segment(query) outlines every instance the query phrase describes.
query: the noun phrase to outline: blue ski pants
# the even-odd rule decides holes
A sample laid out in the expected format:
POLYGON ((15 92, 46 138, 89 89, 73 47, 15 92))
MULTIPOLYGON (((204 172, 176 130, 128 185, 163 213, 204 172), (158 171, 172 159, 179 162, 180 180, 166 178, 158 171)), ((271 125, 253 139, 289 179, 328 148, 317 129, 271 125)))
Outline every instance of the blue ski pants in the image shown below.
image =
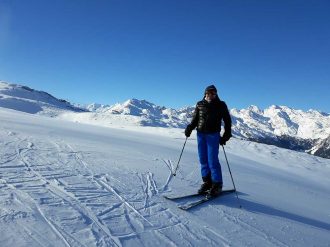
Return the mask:
POLYGON ((201 166, 201 173, 202 177, 208 177, 211 173, 212 182, 217 182, 222 184, 223 183, 221 167, 218 156, 219 152, 220 133, 204 133, 197 131, 197 137, 198 149, 199 159, 201 166))

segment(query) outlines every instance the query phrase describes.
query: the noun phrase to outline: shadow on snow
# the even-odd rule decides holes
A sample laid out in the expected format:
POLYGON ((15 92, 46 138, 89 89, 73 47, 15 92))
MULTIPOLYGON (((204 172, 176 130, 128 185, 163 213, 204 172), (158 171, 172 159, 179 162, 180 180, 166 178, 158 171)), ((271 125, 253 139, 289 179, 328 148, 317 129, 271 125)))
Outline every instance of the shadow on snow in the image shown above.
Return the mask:
MULTIPOLYGON (((255 202, 244 199, 243 200, 240 196, 239 200, 243 210, 254 213, 261 214, 283 218, 301 223, 326 230, 330 230, 330 224, 328 223, 313 219, 303 216, 275 208, 255 202)), ((232 195, 227 195, 223 197, 214 200, 209 204, 216 205, 224 205, 230 207, 238 207, 238 202, 234 194, 232 195)), ((241 195, 246 195, 245 193, 237 192, 241 195)), ((203 208, 203 205, 198 206, 203 208)))

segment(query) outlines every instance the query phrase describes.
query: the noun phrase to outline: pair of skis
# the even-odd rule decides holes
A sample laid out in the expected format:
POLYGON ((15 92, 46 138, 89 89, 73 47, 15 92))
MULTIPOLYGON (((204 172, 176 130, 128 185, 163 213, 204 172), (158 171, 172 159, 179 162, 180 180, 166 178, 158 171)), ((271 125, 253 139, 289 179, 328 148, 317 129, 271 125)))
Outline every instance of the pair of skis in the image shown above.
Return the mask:
POLYGON ((212 200, 221 196, 235 192, 235 189, 230 189, 232 190, 224 190, 218 195, 214 196, 210 196, 206 194, 204 195, 198 194, 198 193, 180 196, 170 197, 172 196, 164 196, 166 199, 174 201, 176 200, 185 199, 189 198, 202 197, 202 198, 196 201, 183 205, 177 207, 183 210, 188 210, 199 205, 212 200))

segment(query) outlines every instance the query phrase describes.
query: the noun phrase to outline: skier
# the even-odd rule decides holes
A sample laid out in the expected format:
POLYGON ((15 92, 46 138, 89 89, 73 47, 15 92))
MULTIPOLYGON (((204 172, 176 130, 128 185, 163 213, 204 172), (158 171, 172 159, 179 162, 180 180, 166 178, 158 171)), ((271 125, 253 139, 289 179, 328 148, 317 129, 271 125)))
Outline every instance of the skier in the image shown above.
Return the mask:
POLYGON ((190 137, 192 131, 197 127, 197 138, 199 159, 201 166, 201 172, 203 183, 198 191, 199 194, 207 194, 210 196, 215 196, 221 193, 223 184, 221 167, 218 156, 219 152, 219 144, 224 146, 231 136, 231 118, 226 103, 220 100, 217 94, 217 90, 214 85, 210 85, 205 90, 203 100, 199 101, 196 106, 191 122, 185 129, 185 137, 190 137), (225 131, 222 137, 220 135, 222 119, 224 122, 225 131))

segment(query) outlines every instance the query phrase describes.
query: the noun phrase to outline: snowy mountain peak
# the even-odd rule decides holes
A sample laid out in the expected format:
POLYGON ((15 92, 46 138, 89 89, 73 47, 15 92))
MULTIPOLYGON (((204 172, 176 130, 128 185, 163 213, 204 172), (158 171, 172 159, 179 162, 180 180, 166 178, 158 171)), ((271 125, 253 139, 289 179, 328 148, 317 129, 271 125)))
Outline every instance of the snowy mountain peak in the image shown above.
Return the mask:
POLYGON ((36 113, 51 116, 55 116, 60 112, 65 110, 70 111, 79 112, 83 111, 82 109, 75 107, 65 100, 58 99, 46 92, 35 90, 25 86, 14 84, 12 84, 2 81, 0 83, 0 107, 3 107, 34 114, 36 113))
POLYGON ((83 106, 85 108, 89 111, 94 112, 103 112, 107 110, 107 109, 111 106, 102 104, 96 103, 93 103, 83 106))
POLYGON ((133 99, 129 99, 123 103, 125 104, 123 105, 139 105, 143 107, 144 106, 149 105, 153 105, 154 107, 154 104, 143 99, 141 100, 134 98, 133 99))
POLYGON ((285 107, 277 105, 276 105, 272 105, 267 109, 276 110, 281 110, 285 107))
POLYGON ((322 112, 317 110, 311 109, 310 109, 306 112, 308 113, 317 117, 317 116, 322 117, 329 117, 330 115, 329 113, 322 112))
POLYGON ((155 117, 159 117, 164 109, 164 107, 161 107, 154 104, 145 100, 139 100, 134 98, 128 100, 123 103, 122 104, 118 103, 111 107, 110 108, 110 112, 116 114, 120 114, 138 116, 150 115, 155 117))
POLYGON ((254 105, 250 105, 248 108, 248 110, 256 112, 262 112, 262 110, 261 110, 256 106, 254 105))

